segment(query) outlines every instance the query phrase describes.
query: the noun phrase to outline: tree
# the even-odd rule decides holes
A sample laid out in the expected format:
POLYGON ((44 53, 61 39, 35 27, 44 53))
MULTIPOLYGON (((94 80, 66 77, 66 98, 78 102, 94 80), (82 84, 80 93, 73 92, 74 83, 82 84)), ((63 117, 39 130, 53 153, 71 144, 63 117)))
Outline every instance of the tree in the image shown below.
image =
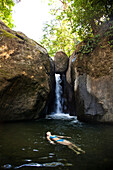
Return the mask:
POLYGON ((68 26, 66 21, 64 20, 62 21, 57 18, 58 19, 52 20, 51 19, 50 23, 46 23, 46 24, 43 30, 44 34, 41 41, 40 42, 41 44, 45 46, 46 50, 47 49, 50 56, 53 57, 57 51, 61 51, 60 50, 64 52, 65 52, 69 57, 70 55, 73 51, 75 48, 75 37, 73 33, 72 35, 70 28, 68 26))
POLYGON ((97 6, 97 4, 104 9, 103 12, 105 16, 106 16, 111 20, 113 20, 113 1, 111 0, 90 0, 92 6, 95 6, 93 7, 97 6))
POLYGON ((12 7, 16 4, 12 1, 14 0, 0 0, 0 18, 4 23, 5 21, 5 24, 11 28, 14 26, 12 18, 12 12, 11 14, 12 10, 12 7))
POLYGON ((112 2, 108 0, 74 0, 73 2, 72 0, 70 6, 68 6, 68 10, 67 15, 70 21, 71 20, 72 20, 73 24, 73 30, 74 32, 78 30, 80 34, 84 36, 88 34, 93 33, 95 35, 99 29, 99 28, 101 25, 102 21, 105 21, 110 19, 113 9, 113 5, 112 7, 113 2, 112 2), (70 17, 71 15, 71 18, 70 17))
POLYGON ((61 1, 58 5, 58 1, 50 0, 49 6, 50 4, 51 8, 50 12, 53 17, 53 19, 48 23, 46 23, 43 29, 44 34, 40 43, 45 46, 46 50, 47 49, 50 56, 53 57, 57 51, 61 51, 65 52, 68 56, 75 50, 75 45, 77 41, 75 38, 75 33, 71 33, 71 30, 68 22, 66 18, 65 17, 63 18, 62 14, 63 9, 61 8, 65 8, 65 4, 62 5, 63 1, 61 1))
MULTIPOLYGON (((68 21, 68 25, 71 27, 72 31, 72 33, 75 33, 76 31, 76 35, 78 35, 81 40, 82 40, 88 36, 92 36, 96 34, 98 31, 102 23, 103 22, 107 20, 112 20, 113 18, 113 1, 111 0, 60 0, 58 1, 62 3, 61 7, 54 9, 56 8, 52 8, 52 10, 51 10, 53 15, 56 15, 56 18, 59 18, 60 20, 64 20, 64 19, 68 21)), ((55 2, 55 0, 50 0, 50 5, 54 4, 55 2)))
POLYGON ((69 55, 70 55, 70 49, 69 47, 71 46, 73 50, 78 41, 81 41, 89 37, 92 37, 96 35, 102 24, 102 23, 107 21, 108 20, 113 20, 113 0, 58 0, 49 0, 49 4, 51 7, 51 15, 55 17, 55 22, 52 21, 51 23, 45 25, 43 39, 41 43, 48 49, 49 53, 53 55, 57 50, 61 49, 69 55), (72 39, 77 40, 73 42, 72 39), (60 4, 57 3, 59 2, 60 4))

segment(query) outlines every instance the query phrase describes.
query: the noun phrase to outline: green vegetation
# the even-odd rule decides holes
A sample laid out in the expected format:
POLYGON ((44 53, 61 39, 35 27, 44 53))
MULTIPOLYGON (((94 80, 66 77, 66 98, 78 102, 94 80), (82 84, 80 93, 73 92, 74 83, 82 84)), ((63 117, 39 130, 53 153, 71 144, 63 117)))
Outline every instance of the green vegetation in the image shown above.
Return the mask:
POLYGON ((113 1, 111 0, 66 0, 61 2, 64 3, 66 7, 66 11, 65 9, 64 12, 68 20, 71 24, 70 25, 72 29, 72 32, 77 32, 78 35, 82 40, 88 36, 91 36, 96 34, 101 26, 102 23, 108 20, 113 19, 113 1))
POLYGON ((16 4, 12 1, 14 0, 0 0, 0 18, 5 24, 11 28, 14 26, 12 18, 12 7, 16 4))
POLYGON ((69 56, 75 48, 75 38, 73 34, 71 34, 70 30, 67 25, 66 21, 64 21, 60 22, 59 20, 53 21, 52 20, 50 24, 46 24, 43 30, 44 32, 43 38, 40 42, 47 50, 49 54, 51 57, 55 55, 54 54, 58 51, 62 50, 64 52, 69 56))
MULTIPOLYGON (((44 34, 41 42, 47 49, 50 55, 54 55, 55 52, 59 50, 63 50, 65 52, 69 55, 71 54, 74 49, 75 45, 79 42, 89 38, 90 37, 94 37, 98 32, 103 22, 110 21, 108 20, 113 20, 113 1, 111 0, 58 0, 48 0, 50 1, 49 5, 51 6, 51 15, 55 17, 54 18, 50 23, 45 25, 44 30, 44 34), (69 47, 71 47, 71 51, 70 49, 69 47), (58 4, 59 1, 59 6, 58 4)), ((92 40, 90 38, 84 50, 85 53, 89 53, 94 47, 96 43, 96 40, 92 40)))
POLYGON ((2 29, 0 29, 0 34, 1 32, 0 37, 2 37, 4 35, 9 38, 18 38, 18 37, 2 29))
MULTIPOLYGON (((88 39, 87 44, 80 50, 84 53, 88 53, 92 51, 95 48, 97 41, 98 38, 94 38, 97 33, 98 35, 98 32, 103 23, 107 21, 113 20, 113 0, 49 0, 50 12, 51 15, 53 19, 48 23, 46 23, 43 29, 44 34, 40 43, 47 49, 50 56, 54 56, 56 52, 61 50, 65 52, 69 57, 75 49, 75 47, 78 43, 78 42, 88 39)), ((12 16, 12 7, 15 5, 13 0, 0 0, 0 19, 7 25, 11 28, 15 25, 13 25, 12 16)), ((109 38, 108 40, 108 44, 112 47, 113 45, 112 36, 112 27, 111 30, 107 33, 109 38)), ((15 0, 15 2, 19 2, 21 0, 15 0)))
POLYGON ((88 38, 90 39, 86 40, 85 44, 86 42, 86 44, 82 46, 81 47, 79 51, 82 55, 85 54, 87 54, 93 51, 94 49, 95 47, 96 49, 96 45, 97 47, 99 40, 100 42, 100 35, 99 34, 97 35, 93 38, 88 38))

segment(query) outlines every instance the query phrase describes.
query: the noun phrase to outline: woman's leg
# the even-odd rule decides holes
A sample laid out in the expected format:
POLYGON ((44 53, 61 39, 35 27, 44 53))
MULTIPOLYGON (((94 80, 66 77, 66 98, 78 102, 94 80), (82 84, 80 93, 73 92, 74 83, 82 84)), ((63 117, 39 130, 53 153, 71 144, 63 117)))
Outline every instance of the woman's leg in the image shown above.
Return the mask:
POLYGON ((68 149, 69 148, 74 151, 77 155, 81 153, 79 152, 78 151, 74 149, 72 145, 68 145, 68 149))
POLYGON ((77 150, 83 152, 81 153, 85 153, 86 152, 74 144, 72 144, 73 147, 77 149, 77 150))
POLYGON ((85 151, 84 151, 80 148, 78 147, 74 144, 69 141, 65 140, 62 142, 58 141, 56 142, 63 145, 67 145, 68 147, 69 148, 75 152, 77 153, 75 154, 80 154, 79 150, 80 151, 82 151, 80 152, 85 153, 85 151), (76 149, 76 150, 75 151, 75 149, 76 149))

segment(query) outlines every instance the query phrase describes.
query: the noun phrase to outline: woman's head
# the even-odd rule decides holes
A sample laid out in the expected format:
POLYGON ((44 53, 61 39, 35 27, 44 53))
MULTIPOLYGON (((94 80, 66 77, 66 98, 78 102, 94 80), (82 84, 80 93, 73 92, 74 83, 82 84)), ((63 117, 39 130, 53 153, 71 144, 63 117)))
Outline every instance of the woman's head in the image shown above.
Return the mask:
POLYGON ((46 134, 48 136, 52 135, 50 134, 52 133, 48 131, 46 134))

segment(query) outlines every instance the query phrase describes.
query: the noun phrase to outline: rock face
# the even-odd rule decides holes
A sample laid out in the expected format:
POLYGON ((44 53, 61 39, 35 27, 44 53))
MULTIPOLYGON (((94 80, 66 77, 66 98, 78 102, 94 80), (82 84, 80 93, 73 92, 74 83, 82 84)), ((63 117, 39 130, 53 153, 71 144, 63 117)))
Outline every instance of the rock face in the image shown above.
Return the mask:
POLYGON ((48 109, 49 102, 50 96, 52 89, 52 84, 54 84, 54 70, 47 52, 43 47, 20 32, 16 32, 10 29, 0 20, 0 121, 7 121, 28 120, 32 120, 37 119, 44 116, 48 109))
POLYGON ((67 71, 66 75, 67 81, 69 84, 73 84, 75 96, 76 113, 78 117, 79 120, 83 121, 87 121, 92 122, 90 121, 105 122, 112 122, 113 124, 113 48, 112 41, 113 39, 111 35, 113 35, 113 29, 109 27, 107 30, 104 30, 99 38, 100 39, 95 46, 92 46, 93 50, 90 52, 88 52, 84 50, 85 52, 82 51, 83 47, 87 47, 87 42, 83 42, 78 45, 75 52, 74 52, 70 58, 68 71, 67 71), (110 36, 109 34, 110 31, 110 36))
POLYGON ((54 57, 55 67, 55 72, 58 73, 65 73, 68 67, 68 57, 64 52, 60 51, 56 53, 54 57))

